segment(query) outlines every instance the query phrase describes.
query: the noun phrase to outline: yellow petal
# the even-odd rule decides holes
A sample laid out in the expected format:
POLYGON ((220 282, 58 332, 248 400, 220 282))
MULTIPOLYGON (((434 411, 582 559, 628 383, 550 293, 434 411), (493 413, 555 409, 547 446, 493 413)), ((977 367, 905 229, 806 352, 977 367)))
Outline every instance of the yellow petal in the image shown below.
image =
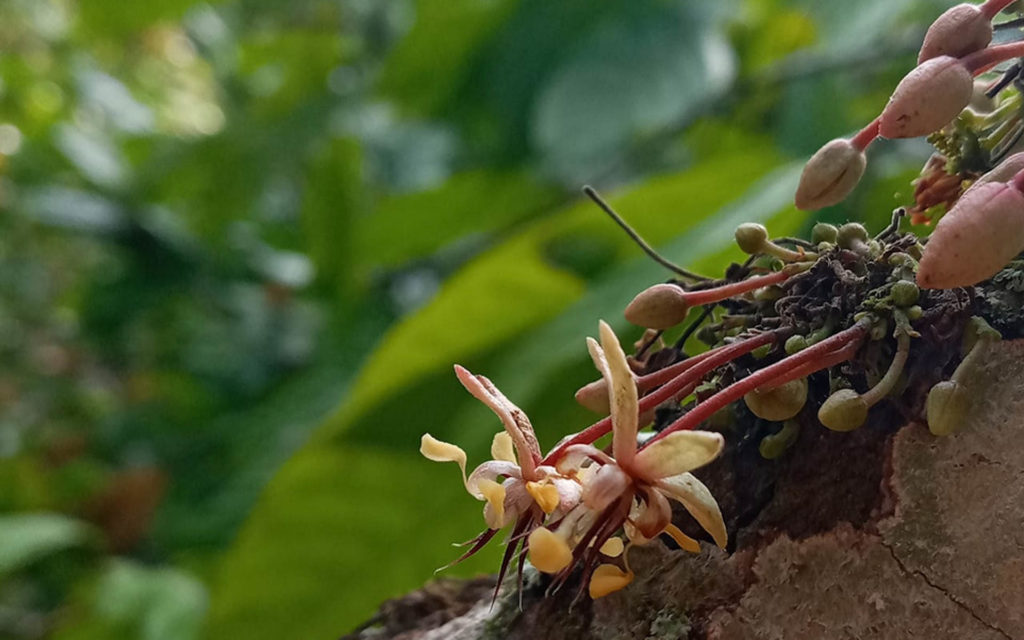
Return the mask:
POLYGON ((551 574, 556 573, 567 567, 572 561, 572 552, 564 538, 558 534, 543 527, 538 527, 530 535, 528 539, 528 553, 529 559, 533 566, 542 572, 551 574))
POLYGON ((491 508, 489 510, 485 509, 485 517, 488 527, 492 529, 501 529, 504 525, 504 510, 505 488, 500 484, 492 480, 486 479, 480 479, 476 481, 476 487, 491 508))
POLYGON ((554 484, 528 481, 526 484, 526 488, 529 493, 546 514, 551 514, 558 506, 560 502, 560 496, 557 488, 554 484))
POLYGON ((599 550, 603 555, 611 557, 618 557, 623 552, 624 546, 622 539, 616 536, 617 537, 612 537, 605 541, 599 550))
POLYGON ((609 394, 613 427, 613 456, 622 464, 628 465, 632 460, 636 452, 636 440, 638 425, 638 393, 636 383, 621 346, 614 332, 606 322, 600 320, 599 327, 601 343, 606 363, 609 383, 609 394))
POLYGON ((721 434, 707 431, 678 431, 658 440, 643 448, 636 456, 636 469, 649 480, 653 481, 691 471, 705 465, 715 459, 724 448, 724 439, 721 434))
POLYGON ((515 451, 511 436, 507 432, 503 431, 495 434, 491 447, 491 454, 493 459, 503 461, 516 462, 515 451))
POLYGON ((684 550, 694 553, 700 553, 700 546, 698 541, 688 536, 673 524, 669 524, 662 532, 668 535, 684 550))
POLYGON ((420 452, 423 456, 432 461, 443 462, 455 462, 459 465, 462 475, 463 482, 469 492, 469 488, 466 482, 466 455, 465 451, 455 445, 441 441, 436 439, 427 432, 421 438, 420 452))
POLYGON ((720 548, 725 548, 728 540, 728 534, 718 504, 705 485, 689 473, 685 473, 659 480, 656 487, 669 497, 682 503, 685 508, 712 537, 720 548))
POLYGON ((589 594, 592 599, 596 599, 622 589, 632 582, 634 575, 632 572, 625 572, 615 565, 608 564, 604 564, 597 567, 594 571, 591 578, 589 586, 589 594))

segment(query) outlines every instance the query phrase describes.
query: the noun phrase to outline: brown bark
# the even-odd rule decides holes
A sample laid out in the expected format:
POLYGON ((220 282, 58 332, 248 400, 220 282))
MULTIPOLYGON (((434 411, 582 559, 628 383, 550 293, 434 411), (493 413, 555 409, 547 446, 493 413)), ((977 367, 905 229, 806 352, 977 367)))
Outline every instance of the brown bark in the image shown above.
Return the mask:
POLYGON ((935 438, 921 423, 895 428, 881 417, 854 433, 839 434, 806 424, 797 445, 776 463, 750 458, 741 445, 707 471, 705 479, 719 498, 737 546, 728 554, 708 545, 698 556, 654 544, 631 551, 630 559, 638 578, 625 590, 594 602, 585 597, 570 608, 576 585, 544 598, 545 578, 528 573, 521 610, 511 581, 492 609, 486 580, 439 583, 385 605, 373 625, 348 637, 464 640, 512 638, 775 640, 799 638, 905 638, 1001 640, 1024 637, 1024 340, 999 344, 980 372, 969 381, 975 400, 970 422, 950 438, 935 438))

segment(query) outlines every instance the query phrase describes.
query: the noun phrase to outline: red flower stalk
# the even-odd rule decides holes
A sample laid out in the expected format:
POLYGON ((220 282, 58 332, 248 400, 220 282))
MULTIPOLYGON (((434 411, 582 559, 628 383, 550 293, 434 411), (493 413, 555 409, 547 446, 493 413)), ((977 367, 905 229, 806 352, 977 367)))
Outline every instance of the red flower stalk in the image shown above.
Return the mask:
MULTIPOLYGON (((782 334, 781 330, 763 333, 722 346, 687 361, 673 365, 663 371, 675 368, 675 372, 681 372, 656 391, 640 399, 638 408, 640 413, 651 410, 698 382, 710 372, 762 346, 778 341, 782 334), (690 366, 683 367, 688 361, 690 366)), ((563 440, 542 460, 541 465, 555 465, 563 456, 568 447, 578 444, 590 444, 610 432, 612 425, 611 417, 606 417, 574 435, 563 440)), ((659 376, 662 372, 651 373, 652 380, 658 380, 659 384, 666 381, 653 376, 659 376)))
POLYGON ((766 390, 832 366, 849 358, 856 351, 855 347, 845 350, 852 345, 858 346, 868 334, 872 321, 869 317, 865 317, 844 331, 754 373, 722 390, 697 405, 691 410, 672 423, 644 445, 648 446, 677 431, 693 429, 720 409, 740 399, 749 392, 759 388, 766 390))

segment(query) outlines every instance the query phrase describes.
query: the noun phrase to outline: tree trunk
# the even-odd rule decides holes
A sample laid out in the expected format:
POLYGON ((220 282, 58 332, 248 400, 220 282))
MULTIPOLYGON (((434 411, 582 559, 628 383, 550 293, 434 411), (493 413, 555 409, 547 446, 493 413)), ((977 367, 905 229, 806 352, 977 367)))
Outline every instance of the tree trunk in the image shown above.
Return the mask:
POLYGON ((638 577, 626 589, 596 601, 577 596, 575 584, 545 598, 546 578, 527 570, 521 610, 513 579, 491 608, 492 577, 470 581, 442 580, 384 606, 371 625, 347 637, 468 640, 510 638, 618 639, 659 640, 677 639, 909 638, 991 640, 1024 637, 1024 340, 995 344, 979 374, 969 381, 975 399, 969 423, 953 436, 937 439, 919 422, 896 428, 902 420, 881 416, 855 433, 834 433, 816 425, 804 425, 798 443, 778 462, 750 458, 739 445, 700 475, 718 496, 735 545, 728 554, 708 544, 696 555, 654 544, 630 550, 630 562, 638 577))

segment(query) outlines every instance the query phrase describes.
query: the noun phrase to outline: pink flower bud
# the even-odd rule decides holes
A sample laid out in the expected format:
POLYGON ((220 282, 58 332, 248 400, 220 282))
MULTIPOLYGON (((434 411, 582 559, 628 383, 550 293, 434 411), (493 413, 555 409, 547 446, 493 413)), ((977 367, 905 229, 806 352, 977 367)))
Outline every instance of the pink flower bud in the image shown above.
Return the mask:
POLYGON ((926 61, 907 74, 896 88, 880 117, 880 135, 887 138, 906 138, 922 136, 937 131, 950 122, 970 103, 973 93, 973 75, 958 59, 948 56, 940 56, 926 61))
POLYGON ((683 321, 686 317, 690 306, 681 288, 671 284, 659 284, 648 288, 637 295, 627 306, 625 310, 625 317, 629 322, 642 327, 659 330, 671 328, 683 321))
POLYGON ((1014 185, 1000 182, 991 182, 972 189, 960 199, 950 212, 940 220, 927 243, 917 272, 917 284, 923 288, 948 288, 969 286, 992 277, 1024 249, 1024 195, 1014 185))
POLYGON ((949 56, 958 58, 985 48, 991 42, 993 31, 991 20, 982 13, 977 6, 964 3, 950 8, 935 20, 926 33, 918 58, 918 63, 940 56, 949 56))
POLYGON ((843 200, 856 186, 863 174, 866 166, 866 158, 863 152, 846 139, 836 139, 827 143, 813 155, 805 166, 795 196, 795 205, 802 210, 814 210, 833 205, 843 200))
POLYGON ((1006 158, 998 165, 987 173, 978 178, 964 193, 961 198, 965 196, 977 187, 986 184, 994 182, 1007 182, 1019 172, 1024 169, 1024 152, 1020 152, 1006 158))

